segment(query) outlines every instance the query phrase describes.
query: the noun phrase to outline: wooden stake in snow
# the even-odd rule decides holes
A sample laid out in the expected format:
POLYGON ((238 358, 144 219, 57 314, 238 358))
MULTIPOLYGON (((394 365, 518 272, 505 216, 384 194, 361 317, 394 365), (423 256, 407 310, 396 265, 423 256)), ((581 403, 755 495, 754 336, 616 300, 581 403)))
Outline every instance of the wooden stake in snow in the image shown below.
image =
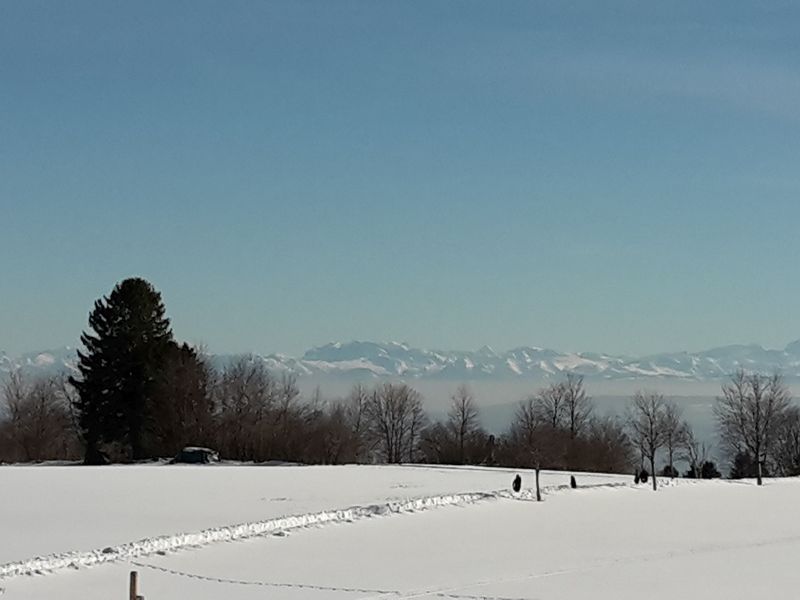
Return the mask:
POLYGON ((144 600, 144 597, 138 594, 138 571, 130 571, 129 594, 129 600, 144 600))
POLYGON ((536 496, 537 502, 540 502, 541 500, 540 486, 539 481, 540 466, 537 462, 535 473, 536 489, 536 496))

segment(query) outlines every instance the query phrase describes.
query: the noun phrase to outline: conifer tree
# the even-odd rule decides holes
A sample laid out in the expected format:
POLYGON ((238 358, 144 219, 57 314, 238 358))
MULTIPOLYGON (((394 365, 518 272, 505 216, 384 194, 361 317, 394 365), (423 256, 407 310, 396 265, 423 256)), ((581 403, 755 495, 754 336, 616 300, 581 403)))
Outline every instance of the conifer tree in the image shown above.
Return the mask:
POLYGON ((89 329, 80 337, 85 350, 78 353, 80 378, 72 377, 71 382, 79 392, 75 406, 86 447, 85 463, 92 464, 103 463, 102 444, 118 443, 128 450, 131 458, 135 460, 147 457, 147 438, 159 374, 168 351, 174 344, 170 327, 160 293, 148 282, 140 278, 129 278, 117 284, 109 296, 97 300, 89 317, 89 329))

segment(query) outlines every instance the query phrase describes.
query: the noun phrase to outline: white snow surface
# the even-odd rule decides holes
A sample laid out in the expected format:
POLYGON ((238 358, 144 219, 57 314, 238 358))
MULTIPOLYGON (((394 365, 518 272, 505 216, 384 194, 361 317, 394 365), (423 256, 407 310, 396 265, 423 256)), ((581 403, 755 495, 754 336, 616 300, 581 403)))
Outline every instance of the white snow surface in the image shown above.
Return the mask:
MULTIPOLYGON (((355 465, 335 467, 317 466, 235 466, 223 465, 158 465, 95 467, 0 467, 0 488, 14 491, 4 495, 0 524, 3 542, 0 546, 0 565, 41 556, 67 552, 100 550, 142 540, 188 532, 192 533, 292 516, 308 515, 357 507, 370 507, 435 497, 492 492, 508 489, 514 472, 503 469, 355 465)), ((542 485, 568 484, 568 477, 560 473, 542 473, 542 485)), ((620 477, 593 475, 592 482, 628 481, 620 477)))
POLYGON ((630 484, 630 478, 576 473, 579 490, 568 489, 569 473, 544 473, 545 502, 534 502, 531 473, 521 472, 526 489, 518 495, 508 491, 514 470, 434 467, 222 467, 157 466, 94 468, 0 467, 5 496, 0 522, 0 584, 5 598, 88 600, 123 597, 130 569, 140 571, 141 593, 149 600, 177 598, 242 600, 267 597, 279 600, 337 598, 344 600, 434 598, 505 600, 564 599, 793 598, 800 583, 795 557, 800 549, 800 523, 791 518, 800 493, 800 479, 768 480, 761 489, 750 482, 665 481, 659 492, 630 484))

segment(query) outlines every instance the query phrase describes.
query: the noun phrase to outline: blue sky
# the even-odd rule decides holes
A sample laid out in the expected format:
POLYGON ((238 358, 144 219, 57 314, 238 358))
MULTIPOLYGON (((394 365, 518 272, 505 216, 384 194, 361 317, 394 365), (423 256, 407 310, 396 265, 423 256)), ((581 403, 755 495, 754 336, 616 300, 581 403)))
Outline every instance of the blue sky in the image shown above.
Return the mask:
POLYGON ((470 349, 487 343, 501 349, 522 345, 636 354, 753 341, 777 348, 799 337, 800 113, 800 9, 790 3, 492 2, 19 2, 0 3, 0 348, 13 353, 76 343, 94 299, 129 275, 145 276, 162 291, 177 336, 216 351, 299 352, 314 344, 348 339, 403 340, 417 346, 470 349))

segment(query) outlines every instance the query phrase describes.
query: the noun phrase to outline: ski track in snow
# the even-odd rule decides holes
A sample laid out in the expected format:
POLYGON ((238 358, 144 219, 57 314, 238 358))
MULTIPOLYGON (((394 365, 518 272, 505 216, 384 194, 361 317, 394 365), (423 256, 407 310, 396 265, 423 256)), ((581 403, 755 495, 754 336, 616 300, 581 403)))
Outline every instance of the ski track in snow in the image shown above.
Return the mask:
MULTIPOLYGON (((162 554, 214 544, 270 535, 279 535, 297 529, 352 522, 375 517, 417 512, 449 506, 463 506, 480 502, 504 499, 535 501, 535 490, 528 490, 517 493, 506 490, 490 492, 475 492, 424 497, 415 499, 289 516, 208 529, 192 533, 183 533, 153 537, 105 548, 86 551, 72 551, 7 563, 0 565, 0 580, 27 575, 42 575, 69 568, 75 569, 137 558, 155 554, 162 554)), ((583 486, 579 489, 598 488, 629 487, 628 483, 604 483, 583 486)), ((570 489, 567 485, 545 487, 541 490, 546 494, 570 489)), ((5 591, 0 587, 0 596, 5 591)))

